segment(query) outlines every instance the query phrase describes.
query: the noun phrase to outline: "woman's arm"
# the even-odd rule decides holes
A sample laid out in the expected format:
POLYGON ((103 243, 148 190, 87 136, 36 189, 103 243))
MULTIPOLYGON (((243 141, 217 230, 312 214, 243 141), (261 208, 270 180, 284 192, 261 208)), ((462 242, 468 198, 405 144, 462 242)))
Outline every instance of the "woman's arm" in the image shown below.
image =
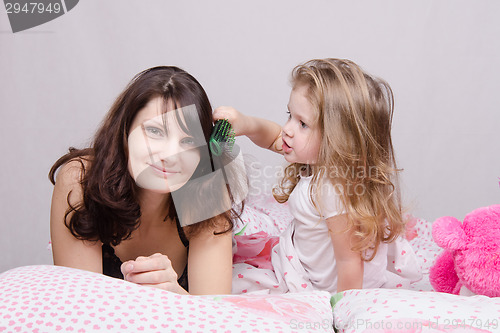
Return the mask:
MULTIPOLYGON (((95 272, 102 273, 102 244, 99 242, 92 242, 79 240, 73 236, 65 224, 65 214, 69 207, 68 202, 68 195, 70 192, 69 202, 74 206, 81 202, 83 197, 80 182, 80 177, 82 170, 82 166, 80 162, 76 161, 72 161, 61 167, 57 176, 52 198, 50 221, 50 226, 53 260, 55 265, 77 268, 95 272)), ((72 212, 68 217, 68 219, 72 216, 72 212)))
POLYGON ((338 274, 337 288, 337 292, 344 291, 350 289, 361 289, 363 286, 363 280, 364 264, 360 253, 351 250, 354 239, 354 234, 352 230, 348 229, 348 221, 347 216, 344 214, 328 218, 327 223, 331 239, 332 239, 338 274))
MULTIPOLYGON (((189 293, 195 295, 212 294, 231 294, 232 270, 232 232, 227 232, 220 235, 213 235, 214 229, 207 229, 189 239, 188 268, 188 273, 189 293)), ((167 256, 157 253, 147 257, 139 257, 135 260, 130 260, 123 263, 121 269, 125 280, 135 283, 165 290, 181 294, 189 294, 186 290, 177 283, 178 275, 173 268, 171 262, 167 256)))
POLYGON ((189 290, 191 294, 199 295, 206 294, 231 294, 232 274, 232 232, 227 232, 223 234, 214 235, 212 229, 208 229, 195 236, 190 238, 188 262, 188 272, 189 290))
POLYGON ((282 145, 282 141, 281 126, 271 121, 265 119, 244 115, 232 107, 222 106, 215 109, 213 114, 214 120, 227 119, 235 133, 236 136, 243 135, 247 136, 250 140, 260 147, 268 149, 278 153, 283 154, 282 145))

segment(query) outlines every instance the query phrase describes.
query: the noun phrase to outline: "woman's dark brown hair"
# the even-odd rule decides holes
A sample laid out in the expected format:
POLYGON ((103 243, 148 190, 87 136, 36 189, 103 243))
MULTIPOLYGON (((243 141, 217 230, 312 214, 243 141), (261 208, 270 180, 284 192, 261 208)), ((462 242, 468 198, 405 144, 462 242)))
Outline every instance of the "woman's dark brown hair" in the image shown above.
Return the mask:
MULTIPOLYGON (((71 205, 68 197, 69 207, 65 215, 65 224, 76 238, 84 240, 99 240, 103 243, 115 245, 128 238, 140 223, 141 210, 136 198, 137 186, 128 169, 128 138, 133 120, 139 111, 153 98, 160 97, 174 102, 176 108, 195 104, 205 139, 208 142, 213 126, 212 110, 208 97, 199 82, 192 76, 180 68, 163 66, 148 69, 136 75, 114 103, 96 134, 90 147, 83 149, 70 148, 68 153, 57 160, 50 170, 49 179, 54 185, 56 171, 63 165, 74 160, 79 161, 82 166, 81 184, 83 192, 83 201, 75 205, 71 205)), ((217 217, 187 227, 188 237, 202 228, 219 226, 221 216, 227 222, 222 233, 230 231, 233 226, 231 219, 236 212, 230 209, 217 217)), ((172 200, 172 196, 169 196, 168 211, 166 218, 173 220, 178 218, 172 200)), ((206 173, 206 171, 195 170, 195 174, 206 173)), ((211 154, 206 154, 205 158, 212 158, 211 154)))

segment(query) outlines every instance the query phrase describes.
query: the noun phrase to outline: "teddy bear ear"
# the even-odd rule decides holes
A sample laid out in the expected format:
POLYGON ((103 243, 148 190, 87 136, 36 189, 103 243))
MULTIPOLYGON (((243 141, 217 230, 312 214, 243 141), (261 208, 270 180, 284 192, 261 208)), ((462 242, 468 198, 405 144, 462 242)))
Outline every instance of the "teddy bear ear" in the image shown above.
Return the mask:
POLYGON ((432 228, 432 234, 435 241, 440 247, 451 250, 461 250, 465 249, 466 243, 466 236, 462 227, 462 223, 454 217, 443 217, 438 219, 433 223, 432 228))

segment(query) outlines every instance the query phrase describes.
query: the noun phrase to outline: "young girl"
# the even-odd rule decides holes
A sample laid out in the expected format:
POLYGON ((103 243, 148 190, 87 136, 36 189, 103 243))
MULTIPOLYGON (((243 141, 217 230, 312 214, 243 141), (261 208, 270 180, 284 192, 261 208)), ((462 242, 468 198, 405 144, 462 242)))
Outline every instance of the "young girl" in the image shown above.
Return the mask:
POLYGON ((404 228, 397 184, 397 170, 390 133, 393 109, 393 94, 388 84, 367 74, 352 61, 335 59, 310 60, 292 71, 292 89, 288 106, 288 120, 282 128, 273 122, 244 115, 229 107, 219 107, 214 114, 215 119, 226 118, 233 125, 236 135, 247 135, 255 144, 282 154, 290 165, 285 169, 284 177, 272 193, 279 203, 288 202, 294 219, 273 249, 271 258, 274 271, 236 262, 233 268, 233 293, 263 290, 274 292, 294 292, 318 289, 333 292, 356 288, 402 287, 421 278, 414 253, 408 243, 400 237, 404 228))
POLYGON ((139 73, 116 100, 97 133, 91 147, 81 150, 72 148, 53 165, 48 176, 54 185, 51 212, 51 234, 54 264, 83 269, 179 293, 206 294, 226 294, 231 292, 232 238, 232 225, 231 194, 223 179, 213 169, 214 161, 207 145, 213 126, 212 110, 207 95, 196 79, 186 72, 176 67, 155 67, 139 73), (214 198, 215 193, 220 195, 208 205, 204 204, 207 198, 214 198))

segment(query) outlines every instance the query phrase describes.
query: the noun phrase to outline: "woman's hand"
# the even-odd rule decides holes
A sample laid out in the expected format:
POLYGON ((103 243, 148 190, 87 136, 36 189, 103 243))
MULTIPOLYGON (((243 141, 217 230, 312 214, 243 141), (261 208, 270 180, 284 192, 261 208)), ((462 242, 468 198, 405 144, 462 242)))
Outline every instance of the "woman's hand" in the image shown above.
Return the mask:
POLYGON ((130 282, 153 287, 181 294, 187 294, 187 291, 182 288, 177 282, 178 276, 172 266, 171 262, 167 256, 159 253, 156 253, 148 257, 141 256, 134 260, 130 260, 122 264, 121 269, 125 280, 130 282))
POLYGON ((237 110, 232 107, 228 106, 220 106, 214 110, 213 115, 215 121, 222 119, 226 119, 230 123, 233 130, 236 136, 244 135, 248 135, 248 129, 247 125, 249 124, 249 117, 243 114, 237 110))

